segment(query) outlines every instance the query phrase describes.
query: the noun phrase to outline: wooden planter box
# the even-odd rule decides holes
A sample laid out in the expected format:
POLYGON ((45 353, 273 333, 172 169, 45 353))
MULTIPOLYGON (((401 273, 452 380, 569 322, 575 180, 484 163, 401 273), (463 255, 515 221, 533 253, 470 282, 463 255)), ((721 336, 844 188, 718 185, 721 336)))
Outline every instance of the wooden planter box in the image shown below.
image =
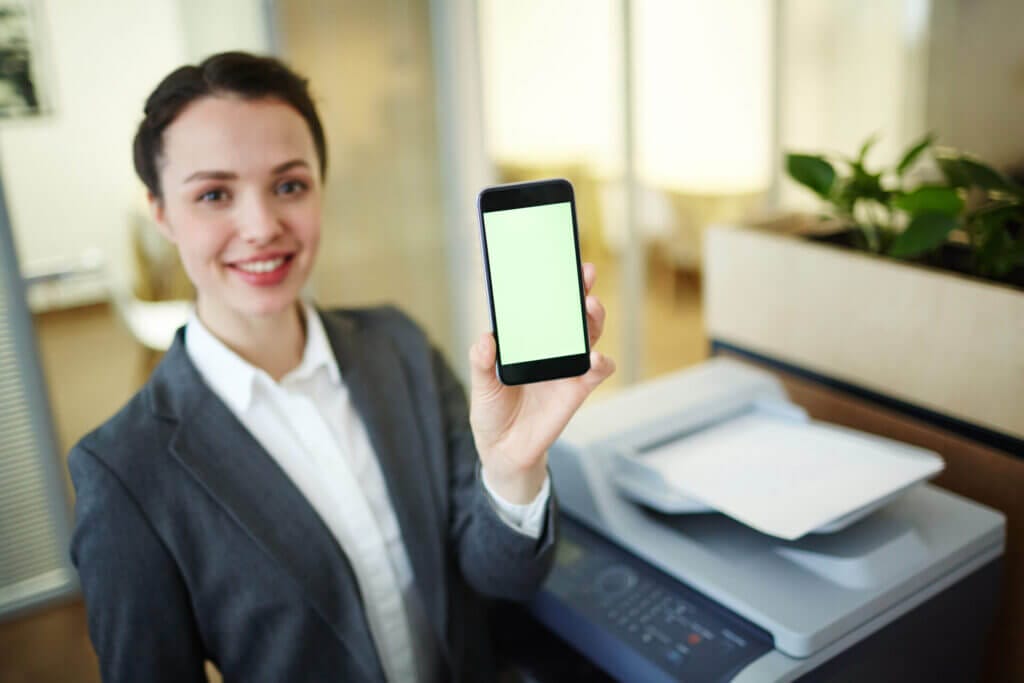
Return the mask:
POLYGON ((750 228, 715 226, 706 235, 704 266, 704 307, 708 336, 714 341, 908 405, 935 417, 982 428, 1012 451, 1024 443, 1024 292, 1013 288, 806 240, 800 237, 750 228))

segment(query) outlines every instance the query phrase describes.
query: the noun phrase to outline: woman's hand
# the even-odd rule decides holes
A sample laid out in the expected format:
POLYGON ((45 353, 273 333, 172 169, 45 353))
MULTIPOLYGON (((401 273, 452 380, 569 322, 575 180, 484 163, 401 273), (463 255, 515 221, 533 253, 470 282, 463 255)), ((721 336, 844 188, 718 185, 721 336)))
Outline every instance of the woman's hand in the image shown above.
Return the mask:
POLYGON ((596 275, 594 264, 584 263, 583 271, 588 329, 591 347, 589 371, 581 376, 524 385, 506 386, 499 381, 495 373, 496 347, 492 333, 484 333, 470 351, 471 379, 470 416, 471 426, 488 486, 510 503, 524 504, 533 500, 543 484, 546 475, 547 451, 587 396, 606 378, 614 372, 615 362, 592 349, 602 334, 606 312, 597 297, 590 294, 596 275))

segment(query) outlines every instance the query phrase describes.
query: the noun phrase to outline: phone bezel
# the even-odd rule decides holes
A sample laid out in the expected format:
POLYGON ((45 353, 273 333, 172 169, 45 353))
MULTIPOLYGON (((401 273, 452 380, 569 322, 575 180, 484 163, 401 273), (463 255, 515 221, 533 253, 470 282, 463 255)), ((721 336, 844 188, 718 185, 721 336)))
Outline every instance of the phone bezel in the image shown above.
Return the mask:
POLYGON ((577 217, 573 186, 567 179, 558 178, 486 187, 480 192, 477 200, 478 218, 486 288, 491 324, 496 346, 496 370, 499 380, 505 385, 517 385, 582 375, 590 369, 590 344, 585 305, 585 293, 582 275, 577 217), (570 202, 580 310, 583 327, 585 352, 580 354, 507 364, 500 363, 501 342, 498 334, 483 213, 565 202, 570 202))

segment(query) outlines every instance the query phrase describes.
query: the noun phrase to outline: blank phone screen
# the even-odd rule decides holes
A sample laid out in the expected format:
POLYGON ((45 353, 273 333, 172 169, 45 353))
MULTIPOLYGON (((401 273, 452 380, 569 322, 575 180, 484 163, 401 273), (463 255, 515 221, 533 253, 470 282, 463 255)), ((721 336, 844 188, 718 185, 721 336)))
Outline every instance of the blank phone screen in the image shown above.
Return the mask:
POLYGON ((571 203, 563 202, 522 208, 485 212, 483 218, 500 363, 504 365, 586 353, 571 203))

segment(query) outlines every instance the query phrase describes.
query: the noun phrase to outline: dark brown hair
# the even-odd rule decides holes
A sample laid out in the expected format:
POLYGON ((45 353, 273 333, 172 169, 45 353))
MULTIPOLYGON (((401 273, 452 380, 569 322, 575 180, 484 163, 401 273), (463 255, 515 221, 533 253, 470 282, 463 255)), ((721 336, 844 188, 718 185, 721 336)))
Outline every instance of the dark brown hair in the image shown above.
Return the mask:
POLYGON ((163 133, 187 105, 200 98, 212 95, 233 95, 248 99, 276 98, 291 106, 303 117, 311 132, 320 165, 321 177, 325 176, 327 164, 325 134, 308 89, 308 81, 293 71, 278 59, 239 52, 226 52, 210 56, 197 65, 182 66, 164 78, 147 99, 144 109, 145 117, 140 124, 133 143, 134 166, 138 176, 155 197, 162 197, 158 168, 163 151, 163 133))

